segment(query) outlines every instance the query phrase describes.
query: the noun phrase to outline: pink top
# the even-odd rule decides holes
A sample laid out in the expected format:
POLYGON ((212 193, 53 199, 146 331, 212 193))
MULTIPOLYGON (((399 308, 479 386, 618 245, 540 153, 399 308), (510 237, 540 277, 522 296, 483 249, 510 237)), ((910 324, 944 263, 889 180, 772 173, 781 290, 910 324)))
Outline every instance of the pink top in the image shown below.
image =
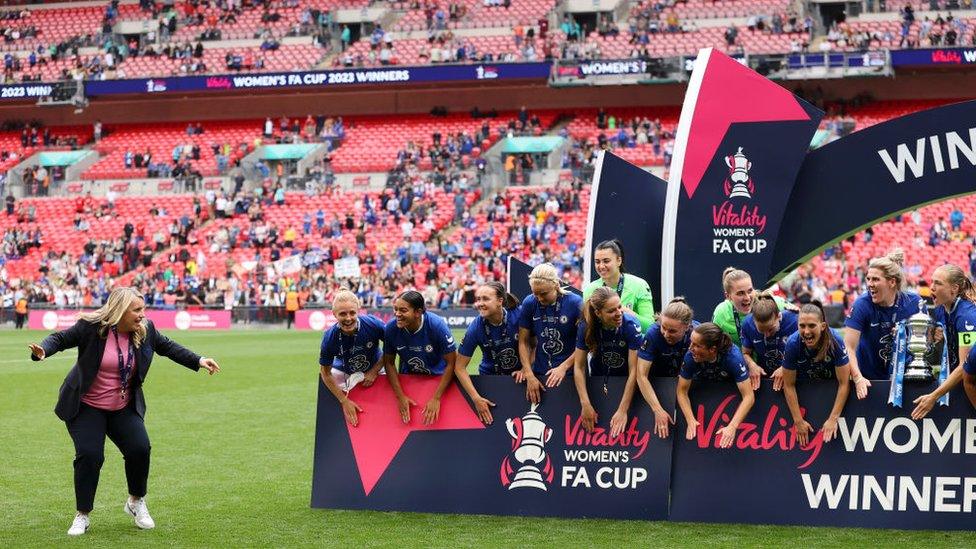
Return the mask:
MULTIPOLYGON (((86 394, 82 397, 81 401, 86 404, 95 408, 111 411, 116 411, 125 407, 131 398, 131 392, 128 391, 124 400, 120 394, 121 388, 116 340, 113 334, 109 332, 98 372, 95 379, 86 394)), ((128 362, 129 358, 129 334, 118 332, 118 342, 121 347, 124 359, 128 362)), ((133 371, 128 377, 131 381, 135 368, 135 364, 133 361, 133 371)))

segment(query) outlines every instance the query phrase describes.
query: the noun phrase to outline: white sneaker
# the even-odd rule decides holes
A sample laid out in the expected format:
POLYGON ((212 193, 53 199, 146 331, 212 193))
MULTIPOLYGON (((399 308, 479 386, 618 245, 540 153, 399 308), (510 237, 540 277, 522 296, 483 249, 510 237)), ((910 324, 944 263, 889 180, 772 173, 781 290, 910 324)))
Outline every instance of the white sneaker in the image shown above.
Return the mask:
POLYGON ((153 529, 155 524, 148 511, 144 498, 139 498, 134 503, 127 499, 124 504, 124 508, 125 512, 134 517, 134 521, 136 526, 141 529, 153 529))
POLYGON ((77 513, 67 533, 70 536, 78 536, 84 534, 88 529, 90 524, 88 516, 77 513))

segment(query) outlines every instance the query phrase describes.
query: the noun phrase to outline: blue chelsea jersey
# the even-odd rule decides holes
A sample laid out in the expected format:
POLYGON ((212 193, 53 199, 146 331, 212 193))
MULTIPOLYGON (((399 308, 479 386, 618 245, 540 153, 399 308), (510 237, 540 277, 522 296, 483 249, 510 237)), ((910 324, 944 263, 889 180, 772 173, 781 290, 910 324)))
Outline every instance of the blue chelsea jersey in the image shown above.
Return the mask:
MULTIPOLYGON (((936 321, 942 323, 945 327, 945 332, 950 370, 955 369, 959 364, 959 354, 960 334, 964 334, 963 338, 972 346, 976 341, 976 304, 966 299, 960 299, 953 304, 948 312, 941 306, 935 308, 933 315, 936 321)), ((966 347, 966 341, 962 344, 966 347)))
POLYGON ((793 334, 797 332, 798 326, 798 313, 784 309, 781 313, 779 330, 771 337, 767 337, 758 330, 756 323, 752 314, 746 316, 742 323, 740 333, 740 341, 744 349, 751 349, 753 357, 758 365, 764 370, 767 375, 771 374, 783 364, 786 340, 793 334))
POLYGON ((386 324, 383 354, 399 356, 399 372, 405 374, 417 374, 438 375, 443 374, 446 366, 445 355, 455 351, 456 347, 452 333, 446 322, 440 316, 426 311, 422 317, 420 326, 416 332, 397 327, 395 318, 386 324))
POLYGON ((660 323, 653 324, 647 331, 643 338, 638 354, 638 358, 651 362, 650 377, 676 377, 679 373, 685 356, 690 345, 690 338, 692 330, 700 324, 693 320, 691 325, 682 339, 673 345, 669 344, 661 331, 660 323))
POLYGON ((919 311, 919 296, 911 292, 899 292, 892 307, 881 307, 873 303, 869 293, 865 293, 856 299, 850 315, 845 323, 846 327, 858 330, 861 334, 856 353, 858 367, 862 374, 869 379, 889 379, 894 342, 893 329, 898 322, 911 316, 919 311))
MULTIPOLYGON (((538 374, 545 374, 549 369, 558 366, 573 354, 577 333, 577 327, 582 311, 582 298, 577 295, 571 293, 558 296, 556 302, 543 307, 532 293, 523 300, 519 324, 519 328, 526 328, 537 340, 533 367, 533 371, 538 374)), ((571 376, 572 367, 566 373, 571 376)))
POLYGON ((349 374, 356 372, 365 372, 379 361, 381 354, 380 343, 383 339, 384 325, 381 320, 371 315, 359 315, 357 319, 358 324, 354 335, 345 335, 337 323, 324 333, 321 345, 319 362, 321 366, 330 366, 349 374))
POLYGON ((686 353, 684 361, 679 374, 683 379, 699 381, 716 381, 732 379, 737 383, 748 380, 748 370, 741 351, 733 345, 726 353, 719 353, 716 361, 708 363, 699 363, 695 361, 691 352, 686 353))
POLYGON ((518 353, 518 333, 521 308, 517 307, 512 310, 505 310, 503 314, 503 322, 499 325, 493 325, 481 316, 477 317, 468 328, 463 338, 458 351, 460 355, 471 357, 478 346, 482 349, 482 358, 479 368, 479 375, 490 375, 495 374, 508 375, 521 368, 518 353))
MULTIPOLYGON (((598 336, 598 347, 589 355, 589 370, 591 376, 628 376, 628 361, 629 351, 639 349, 641 340, 640 329, 640 322, 636 317, 625 313, 622 324, 619 328, 606 328, 601 326, 598 336)), ((577 349, 589 352, 585 339, 586 321, 581 321, 578 328, 576 344, 577 349)))
POLYGON ((834 341, 834 350, 826 353, 824 359, 818 361, 816 357, 817 351, 809 348, 804 344, 798 333, 793 334, 787 341, 784 361, 783 365, 784 369, 795 370, 799 379, 836 379, 836 369, 845 366, 849 363, 849 357, 843 339, 838 331, 830 329, 830 334, 834 341))

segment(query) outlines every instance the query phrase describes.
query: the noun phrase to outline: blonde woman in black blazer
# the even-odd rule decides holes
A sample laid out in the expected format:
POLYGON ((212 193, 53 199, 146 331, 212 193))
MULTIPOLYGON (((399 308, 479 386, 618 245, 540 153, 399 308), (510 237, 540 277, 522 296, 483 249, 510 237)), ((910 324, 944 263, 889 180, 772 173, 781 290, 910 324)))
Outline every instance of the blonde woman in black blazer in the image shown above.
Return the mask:
POLYGON ((144 298, 133 288, 116 288, 111 293, 105 305, 94 312, 81 314, 78 322, 69 329, 51 334, 39 344, 30 344, 31 360, 39 361, 58 352, 78 347, 78 360, 68 373, 60 389, 55 413, 66 425, 75 446, 74 477, 77 513, 68 534, 75 536, 87 532, 104 453, 105 436, 109 437, 123 453, 129 495, 123 507, 139 528, 150 529, 155 526, 145 502, 150 460, 150 445, 143 419, 146 407, 142 388, 154 355, 159 354, 195 371, 203 368, 211 374, 221 371, 215 360, 202 357, 174 342, 157 331, 152 323, 146 320, 144 298))

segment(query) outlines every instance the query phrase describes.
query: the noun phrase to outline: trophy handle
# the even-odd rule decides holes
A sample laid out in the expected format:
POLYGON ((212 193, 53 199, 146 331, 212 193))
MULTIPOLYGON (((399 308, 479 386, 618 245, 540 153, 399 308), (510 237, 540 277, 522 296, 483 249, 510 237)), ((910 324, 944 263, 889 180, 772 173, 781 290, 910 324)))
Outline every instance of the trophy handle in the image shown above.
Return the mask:
POLYGON ((514 440, 515 438, 515 446, 518 446, 521 440, 521 418, 511 418, 506 420, 506 426, 509 433, 514 440))

